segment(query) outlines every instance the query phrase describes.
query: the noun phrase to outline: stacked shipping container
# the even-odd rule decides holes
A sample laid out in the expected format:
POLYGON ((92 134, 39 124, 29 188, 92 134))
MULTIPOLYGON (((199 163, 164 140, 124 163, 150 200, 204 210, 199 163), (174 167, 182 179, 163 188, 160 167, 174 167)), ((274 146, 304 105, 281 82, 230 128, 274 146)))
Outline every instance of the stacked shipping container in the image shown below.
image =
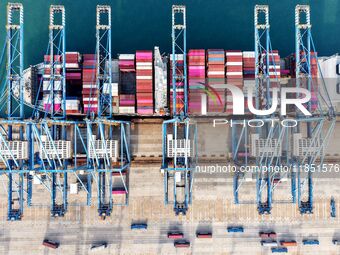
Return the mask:
POLYGON ((215 93, 211 94, 208 99, 208 112, 212 113, 215 112, 223 112, 225 107, 225 100, 224 89, 222 85, 225 84, 225 51, 222 49, 209 49, 207 52, 207 77, 208 85, 213 89, 215 93))
POLYGON ((136 79, 135 58, 135 54, 119 54, 119 81, 120 85, 119 106, 119 113, 128 114, 135 114, 135 105, 136 97, 135 99, 136 89, 136 79))
POLYGON ((79 52, 66 52, 66 56, 65 60, 66 64, 65 66, 66 68, 77 69, 79 68, 79 62, 80 56, 79 52))
POLYGON ((154 110, 153 107, 153 58, 152 51, 136 51, 136 86, 137 108, 137 113, 143 115, 152 115, 154 110))
MULTIPOLYGON (((119 63, 117 59, 115 59, 111 61, 112 77, 111 91, 112 95, 112 109, 113 113, 119 113, 119 91, 118 87, 119 81, 119 63)), ((109 86, 107 85, 105 85, 103 90, 108 93, 109 93, 109 86)), ((108 63, 110 62, 106 62, 106 66, 105 69, 107 73, 109 69, 108 63)))
POLYGON ((170 106, 171 114, 173 111, 173 70, 172 61, 174 57, 177 60, 178 65, 175 71, 177 76, 176 84, 176 112, 179 114, 182 110, 183 112, 184 104, 184 84, 182 78, 182 77, 184 73, 184 58, 183 54, 177 54, 174 56, 172 55, 174 54, 170 54, 170 106))
POLYGON ((83 80, 83 88, 82 92, 83 98, 84 112, 85 114, 96 113, 98 112, 98 97, 96 81, 96 66, 97 62, 95 54, 84 54, 83 57, 83 68, 82 72, 83 80))
MULTIPOLYGON (((189 50, 187 55, 188 65, 188 95, 189 113, 194 114, 219 113, 232 113, 232 99, 231 92, 222 85, 226 83, 243 88, 246 97, 248 88, 255 85, 255 55, 253 51, 207 50, 201 49, 197 50, 189 50)), ((172 110, 173 97, 172 84, 172 55, 170 55, 170 85, 166 78, 167 67, 160 54, 154 64, 158 69, 158 76, 155 75, 155 96, 153 81, 153 51, 137 51, 136 54, 119 54, 119 60, 112 60, 112 84, 103 84, 103 94, 111 89, 113 98, 113 113, 132 114, 136 112, 140 115, 151 115, 155 112, 159 114, 165 112, 167 104, 167 86, 170 86, 170 106, 172 110), (154 100, 158 100, 158 106, 154 107, 154 100), (156 99, 156 90, 158 94, 156 99)), ((81 95, 85 114, 91 112, 97 113, 98 107, 98 97, 96 81, 96 66, 97 62, 95 54, 83 54, 83 69, 80 68, 79 61, 80 56, 78 52, 67 52, 65 56, 66 66, 66 80, 67 94, 66 105, 66 114, 80 113, 80 99, 81 95), (79 89, 82 85, 81 94, 79 89)), ((44 109, 50 112, 53 101, 55 112, 61 111, 62 85, 57 75, 61 73, 62 61, 61 56, 55 56, 52 63, 48 54, 44 57, 43 96, 44 109), (55 79, 52 100, 50 80, 52 64, 54 65, 55 79)), ((278 51, 274 50, 270 55, 268 64, 265 51, 259 55, 265 69, 269 64, 269 74, 271 81, 271 87, 277 87, 282 70, 291 68, 290 74, 295 75, 295 55, 291 55, 288 61, 281 62, 278 51)), ((176 82, 177 90, 177 114, 184 108, 184 85, 181 79, 184 63, 183 54, 175 55, 179 65, 176 71, 178 78, 176 82)), ((318 72, 316 53, 311 52, 311 73, 314 80, 312 90, 312 110, 316 109, 317 103, 317 85, 316 80, 318 72)), ((307 62, 302 51, 300 58, 307 62)), ((308 72, 306 64, 302 71, 308 72)), ((245 110, 248 109, 246 98, 245 110)), ((307 86, 304 82, 301 86, 307 86)), ((264 106, 265 100, 261 100, 264 106)))
MULTIPOLYGON (((228 84, 231 84, 243 89, 243 56, 241 51, 233 50, 234 51, 229 50, 231 51, 226 51, 226 80, 228 84)), ((233 111, 233 100, 230 90, 225 93, 227 94, 226 101, 226 112, 230 115, 233 111)))
POLYGON ((119 63, 118 59, 116 59, 112 61, 112 100, 113 113, 119 113, 119 63))
POLYGON ((189 95, 189 113, 200 114, 198 113, 206 114, 207 109, 207 95, 204 93, 205 89, 205 78, 206 74, 205 63, 205 49, 200 49, 198 50, 189 50, 188 55, 188 73, 189 95))
POLYGON ((243 51, 243 75, 244 79, 254 79, 255 77, 255 52, 253 51, 243 51))
POLYGON ((52 102, 54 102, 54 113, 61 112, 62 89, 62 86, 60 78, 62 64, 61 57, 60 55, 55 55, 54 57, 54 61, 51 62, 51 60, 50 55, 45 55, 44 58, 44 64, 43 87, 43 104, 44 110, 48 112, 52 111, 52 102), (54 74, 55 78, 54 80, 54 84, 52 84, 50 79, 51 77, 51 67, 52 69, 54 65, 54 74), (52 91, 53 89, 53 93, 52 95, 52 91))
POLYGON ((248 105, 248 88, 251 87, 253 88, 253 93, 252 98, 253 105, 255 105, 255 52, 253 51, 244 51, 242 52, 243 60, 243 89, 245 97, 245 112, 249 114, 248 105))
MULTIPOLYGON (((311 74, 312 78, 316 78, 318 75, 317 55, 317 52, 311 52, 311 58, 310 56, 311 66, 311 74)), ((296 68, 295 70, 296 64, 296 62, 295 53, 289 56, 289 60, 287 60, 290 66, 290 73, 293 78, 297 77, 295 75, 296 68)), ((307 56, 305 56, 305 52, 301 51, 300 54, 300 59, 302 63, 302 68, 301 72, 305 72, 306 73, 308 72, 307 63, 307 56), (306 63, 306 65, 303 65, 303 63, 306 63)))
POLYGON ((80 101, 78 97, 81 97, 82 83, 82 71, 79 66, 80 56, 79 52, 66 52, 65 62, 66 72, 66 89, 67 95, 72 95, 72 97, 68 97, 67 96, 65 106, 66 104, 66 113, 69 114, 76 114, 80 113, 80 101))

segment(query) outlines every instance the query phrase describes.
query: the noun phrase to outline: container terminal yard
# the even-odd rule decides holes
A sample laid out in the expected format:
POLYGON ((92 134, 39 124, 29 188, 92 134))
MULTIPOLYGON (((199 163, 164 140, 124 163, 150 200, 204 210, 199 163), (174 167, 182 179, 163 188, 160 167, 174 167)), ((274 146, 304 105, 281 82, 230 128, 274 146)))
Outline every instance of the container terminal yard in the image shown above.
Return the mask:
POLYGON ((310 5, 296 5, 295 12, 295 48, 289 56, 283 57, 271 42, 270 31, 270 5, 254 5, 254 49, 250 51, 230 49, 193 49, 187 48, 187 8, 183 5, 174 5, 168 11, 172 53, 164 53, 157 45, 152 49, 141 49, 132 54, 113 55, 112 35, 115 26, 111 21, 115 11, 108 5, 98 5, 94 22, 96 45, 92 52, 72 52, 67 50, 67 9, 62 5, 50 5, 48 41, 44 59, 24 70, 24 6, 20 3, 8 3, 7 9, 0 12, 7 15, 6 38, 0 58, 0 67, 7 71, 1 78, 0 117, 0 213, 1 223, 0 254, 270 254, 275 253, 298 254, 340 254, 340 220, 339 216, 340 184, 338 177, 340 171, 339 122, 340 94, 340 57, 336 54, 329 56, 319 56, 313 38, 310 5))

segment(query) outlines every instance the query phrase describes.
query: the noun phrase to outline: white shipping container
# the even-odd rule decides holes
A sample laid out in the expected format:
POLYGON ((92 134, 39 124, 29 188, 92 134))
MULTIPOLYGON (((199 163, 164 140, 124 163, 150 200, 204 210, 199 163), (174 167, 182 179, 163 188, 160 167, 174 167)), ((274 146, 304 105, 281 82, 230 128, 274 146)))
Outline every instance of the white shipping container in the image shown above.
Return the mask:
POLYGON ((66 63, 65 66, 67 68, 79 68, 79 64, 77 63, 66 63))
POLYGON ((226 52, 226 56, 242 56, 242 52, 226 52))
POLYGON ((243 72, 226 72, 226 75, 229 76, 236 76, 243 75, 243 72))
POLYGON ((208 76, 211 75, 224 75, 224 71, 208 71, 208 76))
POLYGON ((152 66, 139 66, 135 69, 138 70, 152 70, 152 66))
POLYGON ((81 84, 83 85, 83 88, 97 88, 97 85, 95 83, 91 82, 89 83, 85 83, 81 84))
MULTIPOLYGON (((184 92, 184 88, 177 88, 176 90, 177 94, 179 92, 184 92)), ((172 86, 171 85, 170 90, 172 93, 173 91, 172 86)))
POLYGON ((126 106, 120 106, 119 109, 119 113, 124 114, 134 114, 135 112, 135 107, 133 106, 134 107, 126 106))
MULTIPOLYGON (((184 59, 184 58, 183 54, 175 54, 175 59, 181 61, 185 60, 184 59)), ((170 62, 171 62, 173 58, 173 54, 170 54, 170 62)))
POLYGON ((136 76, 136 79, 139 80, 152 80, 152 76, 136 76))
POLYGON ((201 114, 203 115, 207 115, 207 94, 201 94, 201 114))
POLYGON ((242 66, 242 62, 228 62, 227 61, 226 66, 242 66))
POLYGON ((71 183, 70 186, 70 194, 78 194, 78 183, 71 183))
POLYGON ((175 172, 175 181, 176 183, 181 182, 181 172, 175 172))
POLYGON ((146 67, 147 66, 152 67, 152 62, 136 62, 137 70, 139 66, 140 67, 146 67))
MULTIPOLYGON (((269 69, 276 69, 276 70, 280 69, 280 65, 269 65, 269 69)), ((264 68, 266 68, 266 65, 264 65, 264 68)))
POLYGON ((90 102, 88 101, 94 102, 98 101, 98 98, 96 97, 83 97, 83 102, 90 102))
POLYGON ((243 58, 254 58, 255 56, 255 52, 253 51, 244 51, 242 52, 243 58))
POLYGON ((79 106, 80 104, 79 100, 67 100, 66 103, 66 109, 69 110, 79 110, 79 106))
POLYGON ((261 244, 262 246, 269 247, 277 247, 278 245, 276 241, 262 241, 261 244))
POLYGON ((134 60, 135 59, 135 55, 133 54, 119 54, 119 60, 134 60))
POLYGON ((66 105, 71 104, 78 104, 81 102, 77 99, 66 99, 66 105))
POLYGON ((66 52, 66 55, 71 55, 75 54, 79 56, 79 52, 66 52))

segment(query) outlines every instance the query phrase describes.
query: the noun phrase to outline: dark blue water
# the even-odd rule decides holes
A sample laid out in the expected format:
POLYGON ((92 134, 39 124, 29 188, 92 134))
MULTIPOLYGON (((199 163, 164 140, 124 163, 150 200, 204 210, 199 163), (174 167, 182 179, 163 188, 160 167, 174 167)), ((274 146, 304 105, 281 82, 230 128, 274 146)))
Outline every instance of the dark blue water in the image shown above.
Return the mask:
MULTIPOLYGON (((25 66, 36 63, 41 62, 47 47, 48 37, 49 4, 62 4, 66 6, 67 29, 67 51, 95 52, 95 9, 97 4, 108 4, 112 6, 113 17, 112 42, 114 54, 119 53, 131 53, 139 49, 151 49, 156 45, 160 46, 162 51, 170 52, 171 48, 171 4, 186 4, 187 11, 188 34, 187 38, 188 48, 217 48, 249 50, 253 50, 253 9, 255 4, 268 4, 270 9, 271 37, 273 48, 280 50, 281 57, 294 51, 294 8, 297 3, 303 4, 307 3, 311 4, 312 31, 316 47, 320 55, 329 55, 339 51, 340 45, 340 0, 322 0, 300 1, 284 0, 280 1, 274 0, 267 1, 239 0, 184 0, 180 1, 160 0, 114 0, 110 1, 82 0, 22 0, 25 13, 25 66)), ((3 47, 5 27, 6 5, 8 1, 0 0, 0 46, 3 47)))

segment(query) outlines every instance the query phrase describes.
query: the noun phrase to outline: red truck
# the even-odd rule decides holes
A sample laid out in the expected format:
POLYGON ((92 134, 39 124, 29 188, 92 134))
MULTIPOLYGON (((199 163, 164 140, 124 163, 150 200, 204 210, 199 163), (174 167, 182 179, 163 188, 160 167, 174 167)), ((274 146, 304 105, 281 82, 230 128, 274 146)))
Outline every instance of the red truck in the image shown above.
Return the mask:
POLYGON ((269 238, 273 239, 277 238, 277 234, 274 232, 260 232, 259 234, 260 238, 264 238, 262 239, 269 238))
POLYGON ((45 239, 42 244, 47 247, 49 248, 56 249, 58 248, 60 244, 56 242, 45 239))

